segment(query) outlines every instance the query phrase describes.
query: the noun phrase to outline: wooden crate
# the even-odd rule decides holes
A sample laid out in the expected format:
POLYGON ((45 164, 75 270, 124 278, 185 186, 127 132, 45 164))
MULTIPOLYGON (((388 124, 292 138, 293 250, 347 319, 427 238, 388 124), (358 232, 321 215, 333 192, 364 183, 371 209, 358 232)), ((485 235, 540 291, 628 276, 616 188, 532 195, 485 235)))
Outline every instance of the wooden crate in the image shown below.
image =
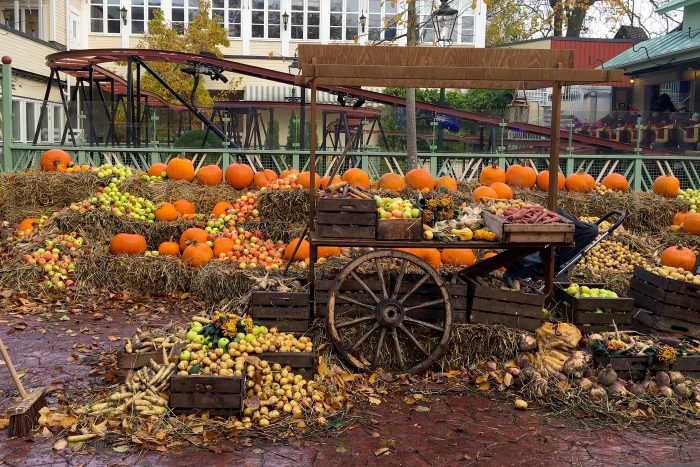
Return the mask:
POLYGON ((593 359, 599 367, 604 367, 610 364, 613 370, 617 373, 620 378, 633 381, 643 381, 649 369, 648 358, 645 356, 602 356, 594 355, 593 359))
POLYGON ((658 331, 664 334, 680 335, 696 339, 700 339, 700 325, 693 323, 663 316, 657 316, 645 310, 638 310, 634 315, 635 329, 640 330, 653 330, 658 331))
MULTIPOLYGON (((467 299, 468 291, 466 285, 456 284, 448 284, 447 288, 451 298, 453 317, 453 322, 460 323, 467 322, 467 299)), ((330 280, 318 280, 315 287, 317 316, 323 318, 327 317, 327 309, 328 293, 334 281, 330 280)), ((405 306, 413 306, 434 300, 439 292, 436 286, 423 285, 407 299, 405 306)), ((408 316, 434 323, 436 316, 445 308, 441 305, 433 305, 433 307, 417 309, 409 311, 408 316)), ((346 313, 350 316, 366 314, 367 310, 356 305, 347 303, 336 300, 336 310, 346 313)), ((357 283, 349 280, 344 283, 341 292, 350 296, 354 293, 365 290, 357 283)), ((405 275, 400 292, 407 293, 419 280, 418 276, 405 275)), ((368 279, 364 281, 374 294, 381 294, 381 284, 375 279, 368 279)))
POLYGON ((506 243, 545 243, 549 242, 564 243, 573 243, 575 226, 572 222, 564 217, 560 223, 548 224, 514 224, 508 223, 505 219, 485 210, 482 214, 484 223, 490 230, 494 232, 498 241, 506 243))
MULTIPOLYGON (((560 284, 555 291, 555 298, 564 304, 565 311, 568 321, 577 326, 584 333, 589 334, 593 333, 613 331, 612 322, 616 324, 619 330, 630 329, 634 310, 634 300, 626 297, 610 298, 579 298, 569 295, 565 289, 569 284, 560 284), (611 313, 595 313, 595 308, 612 309, 611 313)), ((603 284, 593 284, 583 283, 579 286, 587 286, 591 288, 602 288, 603 284)))
POLYGON ((418 218, 404 219, 400 219, 378 220, 376 235, 377 240, 421 240, 422 236, 422 219, 418 218))
POLYGON ((519 291, 504 290, 480 284, 472 279, 468 279, 468 303, 469 323, 493 323, 507 325, 515 328, 533 331, 541 325, 541 317, 545 299, 544 295, 519 291))
POLYGON ((243 400, 245 396, 245 378, 241 376, 182 375, 172 375, 170 383, 169 407, 176 413, 191 413, 206 411, 215 416, 237 416, 241 413, 243 400))
MULTIPOLYGON (((163 355, 162 350, 153 351, 138 353, 137 352, 127 353, 123 348, 117 352, 117 374, 119 382, 124 382, 129 372, 133 370, 137 370, 150 364, 152 358, 157 364, 163 364, 163 355)), ((176 344, 169 362, 177 362, 180 353, 183 347, 181 344, 176 344)), ((166 353, 170 354, 171 349, 166 349, 166 353)))
POLYGON ((672 369, 675 371, 679 371, 685 376, 691 378, 700 378, 700 355, 687 355, 678 357, 672 365, 672 369))
POLYGON ((700 286, 692 283, 665 278, 636 265, 630 285, 628 295, 633 298, 637 306, 649 311, 658 316, 689 323, 700 324, 700 286))
POLYGON ((377 222, 377 208, 375 200, 321 198, 317 199, 316 233, 320 238, 335 238, 342 239, 346 238, 375 239, 377 222))
POLYGON ((254 322, 267 327, 276 327, 279 331, 300 334, 307 332, 311 323, 311 316, 308 292, 277 292, 257 291, 252 293, 251 302, 251 314, 254 322))
POLYGON ((255 356, 270 363, 278 363, 283 366, 288 365, 292 367, 294 373, 303 375, 307 379, 314 376, 316 369, 316 363, 315 354, 312 352, 264 352, 255 356))

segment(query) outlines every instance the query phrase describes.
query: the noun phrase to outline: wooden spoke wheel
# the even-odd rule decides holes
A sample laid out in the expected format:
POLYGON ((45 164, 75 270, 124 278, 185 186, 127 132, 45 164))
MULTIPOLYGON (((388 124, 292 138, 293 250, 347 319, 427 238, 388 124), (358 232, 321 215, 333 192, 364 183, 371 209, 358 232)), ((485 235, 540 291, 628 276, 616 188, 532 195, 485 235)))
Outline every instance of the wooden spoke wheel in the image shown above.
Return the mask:
POLYGON ((452 323, 452 307, 449 293, 443 280, 428 263, 414 255, 402 251, 382 250, 366 254, 349 263, 340 273, 329 290, 327 302, 328 308, 327 322, 331 339, 335 347, 347 361, 362 371, 373 371, 379 368, 396 373, 418 373, 427 369, 444 351, 449 340, 452 323))

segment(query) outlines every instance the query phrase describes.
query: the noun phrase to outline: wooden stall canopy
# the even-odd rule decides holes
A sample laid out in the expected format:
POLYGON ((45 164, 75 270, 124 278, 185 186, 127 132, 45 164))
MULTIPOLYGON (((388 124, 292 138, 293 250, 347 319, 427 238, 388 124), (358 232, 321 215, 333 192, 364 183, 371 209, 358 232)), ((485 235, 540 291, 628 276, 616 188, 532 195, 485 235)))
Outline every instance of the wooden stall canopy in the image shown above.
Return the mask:
POLYGON ((297 85, 308 85, 312 80, 318 85, 419 87, 525 89, 549 88, 556 82, 566 85, 602 82, 618 82, 623 80, 623 70, 582 70, 574 68, 574 50, 489 49, 335 45, 299 44, 297 51, 300 73, 296 80, 297 85))

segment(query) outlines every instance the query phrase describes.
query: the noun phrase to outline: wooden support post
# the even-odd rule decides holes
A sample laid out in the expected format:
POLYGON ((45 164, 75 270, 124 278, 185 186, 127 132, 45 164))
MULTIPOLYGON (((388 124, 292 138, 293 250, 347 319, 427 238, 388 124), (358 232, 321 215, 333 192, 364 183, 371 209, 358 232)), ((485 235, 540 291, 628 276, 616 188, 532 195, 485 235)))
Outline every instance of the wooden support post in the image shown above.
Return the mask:
MULTIPOLYGON (((310 113, 309 160, 310 183, 309 196, 309 223, 308 227, 310 240, 312 239, 315 233, 315 217, 316 191, 315 187, 316 167, 316 127, 315 129, 317 114, 317 86, 315 81, 312 81, 311 86, 310 113)), ((310 292, 310 303, 314 303, 315 263, 317 255, 317 248, 314 243, 310 241, 309 270, 308 273, 310 292)), ((302 125, 302 132, 306 129, 302 125)), ((312 313, 314 308, 312 305, 312 313)))
MULTIPOLYGON (((552 105, 550 135, 549 182, 547 204, 547 208, 552 211, 556 211, 557 207, 560 140, 560 126, 561 96, 562 86, 560 82, 555 82, 553 87, 552 96, 552 105)), ((545 252, 543 260, 545 268, 545 289, 544 291, 548 301, 552 299, 553 295, 553 286, 555 271, 555 252, 553 247, 545 248, 545 252)))

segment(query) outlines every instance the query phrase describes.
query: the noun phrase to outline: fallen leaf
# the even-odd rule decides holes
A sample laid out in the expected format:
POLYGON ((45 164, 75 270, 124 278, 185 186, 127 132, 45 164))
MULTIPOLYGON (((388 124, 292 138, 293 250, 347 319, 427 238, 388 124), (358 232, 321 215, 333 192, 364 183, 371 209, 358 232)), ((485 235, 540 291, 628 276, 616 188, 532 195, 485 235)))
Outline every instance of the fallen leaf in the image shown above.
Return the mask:
POLYGON ((117 452, 122 453, 126 452, 129 448, 129 446, 127 445, 121 445, 113 447, 113 451, 117 452))
POLYGON ((67 440, 64 438, 63 438, 54 443, 53 448, 54 450, 58 451, 62 450, 66 448, 68 444, 67 440))
POLYGON ((407 396, 403 398, 404 403, 405 403, 408 405, 412 405, 416 403, 418 401, 412 396, 407 396))
POLYGON ((390 448, 386 447, 385 447, 377 449, 374 453, 376 457, 377 456, 384 455, 390 452, 390 448))
POLYGON ((66 314, 64 314, 58 319, 61 321, 66 321, 70 320, 70 316, 69 318, 66 314))
POLYGON ((377 405, 381 404, 381 400, 377 398, 371 397, 369 397, 368 400, 371 404, 377 405))
POLYGON ((112 341, 112 342, 121 340, 121 338, 120 337, 112 336, 108 336, 108 340, 112 341))
POLYGON ((198 425, 198 426, 193 427, 191 431, 193 432, 191 433, 199 434, 203 432, 204 431, 204 427, 202 425, 198 425))
POLYGON ((427 406, 421 405, 420 405, 415 408, 415 409, 417 412, 421 412, 426 413, 431 411, 431 408, 427 406))
POLYGON ((377 373, 372 373, 369 378, 368 381, 369 384, 374 384, 376 380, 377 376, 377 373))
POLYGON ((488 382, 485 382, 478 384, 477 389, 480 391, 487 391, 490 389, 490 385, 488 382))

